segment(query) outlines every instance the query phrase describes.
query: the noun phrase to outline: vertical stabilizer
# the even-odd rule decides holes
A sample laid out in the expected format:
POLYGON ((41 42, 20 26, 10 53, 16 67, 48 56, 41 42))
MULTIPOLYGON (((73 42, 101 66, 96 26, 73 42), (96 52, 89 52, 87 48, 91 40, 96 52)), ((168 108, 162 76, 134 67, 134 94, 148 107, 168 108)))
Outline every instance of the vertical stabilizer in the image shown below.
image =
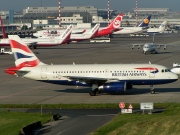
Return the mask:
POLYGON ((151 17, 151 15, 148 16, 142 20, 144 21, 140 23, 138 27, 147 27, 149 24, 151 17))
POLYGON ((16 67, 33 67, 44 64, 44 63, 41 62, 35 55, 28 47, 19 37, 18 35, 8 35, 10 42, 11 49, 13 54, 14 54, 15 62, 16 67))
POLYGON ((120 14, 109 24, 108 28, 114 30, 115 30, 120 28, 123 17, 123 14, 120 14))
POLYGON ((160 25, 159 30, 160 28, 160 33, 164 32, 165 28, 167 24, 167 21, 165 21, 160 25))
POLYGON ((59 44, 63 44, 71 42, 70 41, 71 34, 72 32, 72 27, 73 29, 72 25, 69 25, 67 29, 61 34, 60 39, 62 39, 61 43, 59 44))

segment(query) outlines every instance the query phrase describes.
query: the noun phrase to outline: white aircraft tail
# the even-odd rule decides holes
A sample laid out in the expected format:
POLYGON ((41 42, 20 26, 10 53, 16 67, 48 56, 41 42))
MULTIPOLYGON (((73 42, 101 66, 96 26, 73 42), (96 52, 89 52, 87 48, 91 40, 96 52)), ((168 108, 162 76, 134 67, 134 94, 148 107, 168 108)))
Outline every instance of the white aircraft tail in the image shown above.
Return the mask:
POLYGON ((98 32, 100 25, 101 24, 96 24, 89 33, 90 37, 91 38, 95 37, 98 32))
POLYGON ((163 31, 164 33, 165 28, 167 24, 167 21, 165 21, 160 25, 159 29, 161 34, 163 31))
POLYGON ((72 26, 71 24, 65 31, 61 34, 60 39, 62 39, 62 42, 60 44, 66 43, 70 41, 70 39, 73 27, 72 26))
POLYGON ((9 39, 12 52, 14 54, 15 62, 16 67, 20 68, 25 67, 34 67, 40 65, 45 65, 45 64, 41 62, 29 48, 19 37, 18 35, 8 35, 9 39))

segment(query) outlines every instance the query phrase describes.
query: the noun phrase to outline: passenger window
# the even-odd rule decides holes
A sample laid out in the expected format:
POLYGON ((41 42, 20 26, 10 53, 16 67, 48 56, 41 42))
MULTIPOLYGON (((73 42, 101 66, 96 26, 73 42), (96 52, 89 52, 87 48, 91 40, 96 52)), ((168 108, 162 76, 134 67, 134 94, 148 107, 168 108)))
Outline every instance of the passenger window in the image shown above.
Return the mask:
POLYGON ((164 69, 162 69, 163 74, 164 73, 164 69))

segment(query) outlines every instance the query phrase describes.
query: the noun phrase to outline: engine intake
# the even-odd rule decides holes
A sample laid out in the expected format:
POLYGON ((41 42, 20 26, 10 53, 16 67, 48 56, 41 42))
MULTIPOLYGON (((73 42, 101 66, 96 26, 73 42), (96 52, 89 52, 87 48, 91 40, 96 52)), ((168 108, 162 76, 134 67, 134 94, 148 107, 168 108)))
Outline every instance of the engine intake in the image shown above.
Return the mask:
POLYGON ((100 89, 98 90, 102 90, 106 92, 122 92, 126 91, 126 82, 109 82, 111 83, 106 83, 98 88, 100 89))

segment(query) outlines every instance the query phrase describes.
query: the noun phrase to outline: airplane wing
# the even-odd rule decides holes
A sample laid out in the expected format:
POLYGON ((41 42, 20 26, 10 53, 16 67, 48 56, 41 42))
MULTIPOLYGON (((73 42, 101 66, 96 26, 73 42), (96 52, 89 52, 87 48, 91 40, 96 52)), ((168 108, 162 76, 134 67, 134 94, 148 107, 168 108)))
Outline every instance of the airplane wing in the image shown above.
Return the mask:
POLYGON ((143 48, 144 44, 134 44, 132 45, 132 49, 133 49, 137 47, 138 51, 142 46, 143 48))
POLYGON ((75 76, 62 76, 71 80, 74 80, 82 82, 86 82, 88 84, 94 84, 95 83, 100 85, 105 83, 105 82, 117 80, 119 81, 119 79, 115 78, 109 78, 111 79, 105 78, 101 78, 93 77, 89 77, 75 76))
POLYGON ((161 49, 163 47, 164 50, 168 49, 167 48, 167 47, 171 47, 169 46, 174 47, 174 45, 168 44, 155 44, 155 45, 157 49, 161 49))

